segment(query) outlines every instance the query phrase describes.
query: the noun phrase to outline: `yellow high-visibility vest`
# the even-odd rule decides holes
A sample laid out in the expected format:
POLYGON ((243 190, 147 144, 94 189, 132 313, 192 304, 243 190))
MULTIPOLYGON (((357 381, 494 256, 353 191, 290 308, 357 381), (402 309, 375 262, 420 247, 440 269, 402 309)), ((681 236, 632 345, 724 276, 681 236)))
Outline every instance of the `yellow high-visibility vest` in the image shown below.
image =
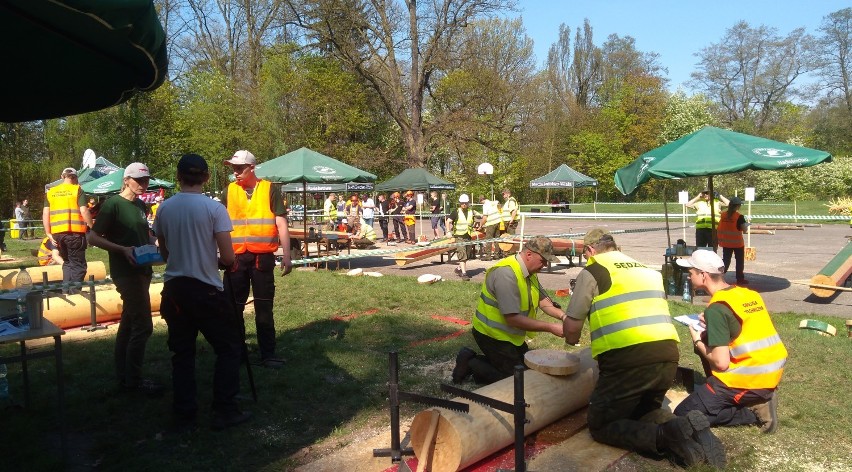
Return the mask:
POLYGON ((80 211, 80 207, 78 204, 80 189, 79 185, 64 182, 49 189, 46 195, 49 204, 50 230, 51 234, 66 233, 85 233, 88 228, 80 211))
MULTIPOLYGON (((504 316, 500 313, 495 296, 487 291, 487 285, 483 283, 479 300, 473 322, 474 329, 494 339, 510 342, 518 347, 524 343, 526 337, 533 337, 538 333, 528 332, 512 327, 507 324, 504 316)), ((520 297, 520 313, 516 316, 525 316, 536 320, 540 294, 540 287, 536 274, 531 274, 528 279, 524 277, 519 262, 514 255, 501 260, 486 271, 486 279, 491 271, 499 267, 510 267, 516 275, 520 297)))
POLYGON ((611 251, 597 254, 587 260, 587 268, 594 264, 602 265, 610 274, 611 284, 608 290, 592 298, 590 314, 591 347, 594 358, 607 351, 643 343, 665 340, 680 341, 672 321, 666 299, 661 273, 649 268, 618 251, 611 251))

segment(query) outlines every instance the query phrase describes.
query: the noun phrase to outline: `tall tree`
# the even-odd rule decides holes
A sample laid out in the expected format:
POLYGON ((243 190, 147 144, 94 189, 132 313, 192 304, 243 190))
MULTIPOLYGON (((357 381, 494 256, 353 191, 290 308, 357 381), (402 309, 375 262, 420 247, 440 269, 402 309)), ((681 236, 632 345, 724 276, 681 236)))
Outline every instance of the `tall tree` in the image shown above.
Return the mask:
POLYGON ((818 31, 822 34, 818 38, 818 52, 820 60, 820 67, 817 71, 822 80, 830 98, 837 98, 846 109, 848 116, 852 118, 852 8, 846 8, 832 13, 824 17, 818 31))
POLYGON ((576 32, 573 47, 571 46, 570 29, 564 24, 560 24, 558 41, 551 46, 548 54, 547 65, 548 75, 551 85, 564 106, 568 108, 578 107, 587 111, 592 105, 601 82, 601 50, 593 44, 593 30, 588 19, 585 19, 582 29, 578 28, 576 32))
POLYGON ((803 28, 796 29, 785 36, 780 36, 775 28, 763 26, 752 28, 747 22, 741 21, 728 30, 722 40, 703 49, 697 55, 700 60, 697 71, 692 73, 692 84, 709 98, 719 103, 724 113, 722 119, 724 124, 740 131, 759 132, 768 125, 775 112, 775 107, 797 96, 800 91, 795 84, 796 79, 812 70, 814 66, 810 45, 813 41, 811 37, 806 35, 803 28))
POLYGON ((382 0, 308 0, 303 8, 294 6, 301 16, 301 23, 313 35, 317 44, 339 58, 360 75, 374 88, 388 113, 401 129, 409 167, 424 167, 427 161, 426 150, 431 134, 430 124, 424 118, 424 104, 427 91, 434 77, 450 69, 451 50, 463 28, 476 19, 512 7, 512 0, 436 0, 422 3, 415 0, 390 1, 382 0))

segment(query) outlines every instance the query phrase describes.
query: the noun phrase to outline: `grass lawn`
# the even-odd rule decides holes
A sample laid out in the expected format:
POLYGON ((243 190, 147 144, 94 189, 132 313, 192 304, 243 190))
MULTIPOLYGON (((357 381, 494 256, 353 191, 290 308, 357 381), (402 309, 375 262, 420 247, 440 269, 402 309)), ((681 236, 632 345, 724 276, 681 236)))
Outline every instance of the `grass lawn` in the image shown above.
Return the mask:
MULTIPOLYGON (((297 272, 277 280, 276 321, 280 354, 288 358, 286 367, 280 370, 254 369, 260 402, 243 401, 243 407, 256 415, 250 423, 224 432, 211 432, 206 414, 211 400, 212 351, 202 339, 198 343, 198 373, 201 428, 195 433, 168 435, 171 395, 153 399, 118 393, 112 367, 113 336, 67 335, 64 344, 67 417, 74 465, 111 470, 289 470, 321 453, 350 443, 387 427, 386 387, 388 350, 399 350, 403 389, 439 396, 439 381, 448 381, 455 354, 462 345, 475 345, 466 327, 437 319, 433 315, 470 320, 478 285, 453 281, 422 287, 411 277, 346 277, 334 272, 297 272)), ((761 435, 755 427, 716 429, 728 449, 731 470, 842 470, 849 467, 848 452, 852 447, 847 400, 852 383, 852 343, 844 334, 830 339, 798 330, 799 314, 777 313, 772 316, 791 354, 780 392, 780 430, 774 436, 761 435)), ((34 409, 5 407, 0 415, 4 470, 58 470, 58 428, 55 422, 55 373, 49 360, 34 361, 30 368, 34 409)), ((166 325, 158 323, 148 345, 145 370, 148 376, 166 384, 170 382, 170 354, 166 347, 166 325)), ((12 395, 19 400, 22 396, 19 365, 9 365, 12 395)), ((688 342, 682 344, 681 366, 700 367, 688 342)), ((533 348, 564 348, 564 344, 551 336, 538 336, 533 348)), ((695 311, 693 306, 672 302, 673 315, 695 311)), ((422 407, 405 405, 402 416, 415 415, 422 407)), ((16 348, 5 344, 0 352, 11 356, 16 348)), ((249 314, 249 342, 254 345, 253 324, 249 314)), ((824 318, 842 330, 842 319, 824 318)), ((678 326, 682 339, 689 339, 685 327, 678 326)), ((249 391, 243 372, 243 394, 249 391)), ((588 346, 588 332, 581 343, 588 346)))

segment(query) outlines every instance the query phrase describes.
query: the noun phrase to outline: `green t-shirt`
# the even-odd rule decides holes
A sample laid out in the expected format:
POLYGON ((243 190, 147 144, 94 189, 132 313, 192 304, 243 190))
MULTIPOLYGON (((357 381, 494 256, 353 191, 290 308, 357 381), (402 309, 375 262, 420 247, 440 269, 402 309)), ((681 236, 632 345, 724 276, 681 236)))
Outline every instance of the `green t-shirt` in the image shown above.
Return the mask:
MULTIPOLYGON (((146 204, 138 199, 130 201, 119 195, 110 198, 104 202, 92 228, 93 231, 111 242, 124 246, 138 247, 150 243, 149 228, 146 216, 146 204)), ((153 273, 150 266, 133 266, 121 253, 109 251, 110 273, 112 277, 144 273, 153 273)))
POLYGON ((740 320, 735 315, 733 311, 725 304, 716 302, 711 304, 704 310, 704 314, 707 331, 707 336, 706 343, 708 347, 726 346, 741 333, 742 327, 740 320))

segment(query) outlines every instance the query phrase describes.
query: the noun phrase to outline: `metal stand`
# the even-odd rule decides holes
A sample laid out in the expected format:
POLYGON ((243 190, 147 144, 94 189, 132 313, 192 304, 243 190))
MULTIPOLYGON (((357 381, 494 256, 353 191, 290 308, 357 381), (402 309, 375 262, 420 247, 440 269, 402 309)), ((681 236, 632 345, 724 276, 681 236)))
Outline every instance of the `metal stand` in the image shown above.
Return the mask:
POLYGON ((90 301, 91 313, 90 311, 91 319, 91 325, 80 328, 88 332, 92 332, 103 329, 107 329, 107 327, 97 323, 96 315, 96 306, 97 308, 95 289, 94 275, 90 275, 89 280, 89 287, 90 301))
POLYGON ((403 470, 402 455, 413 456, 414 452, 412 448, 402 448, 400 442, 399 408, 401 398, 424 404, 446 408, 466 413, 469 411, 469 405, 464 403, 400 391, 398 373, 398 355, 397 351, 390 351, 389 356, 389 398, 391 429, 391 448, 373 449, 373 457, 391 457, 392 463, 400 463, 400 470, 403 470))

